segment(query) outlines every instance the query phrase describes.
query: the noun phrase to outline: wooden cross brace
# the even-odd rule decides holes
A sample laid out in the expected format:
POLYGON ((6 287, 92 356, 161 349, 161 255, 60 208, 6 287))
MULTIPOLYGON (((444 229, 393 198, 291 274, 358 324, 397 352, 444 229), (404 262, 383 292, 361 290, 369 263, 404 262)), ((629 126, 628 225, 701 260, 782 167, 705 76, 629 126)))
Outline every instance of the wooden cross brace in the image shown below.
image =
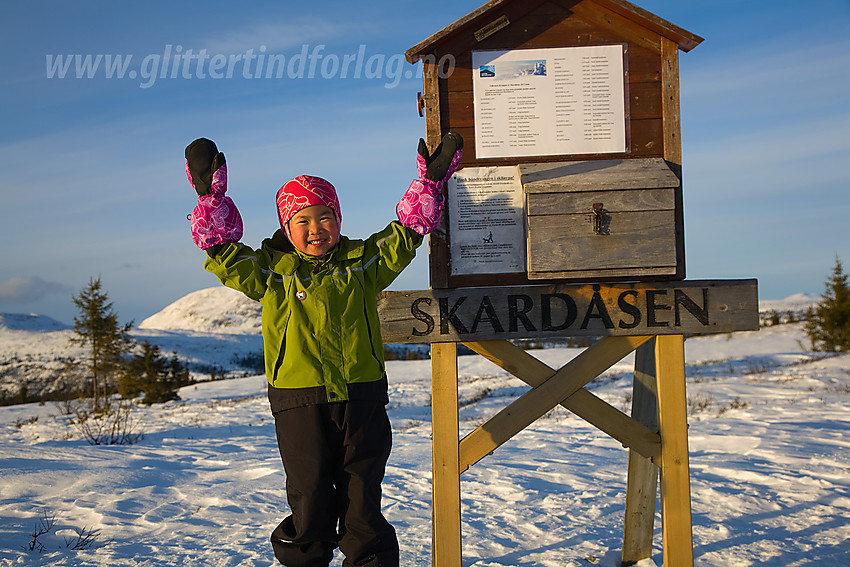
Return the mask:
POLYGON ((657 477, 661 470, 664 563, 679 566, 693 565, 683 343, 682 335, 657 336, 615 336, 603 338, 557 371, 505 340, 463 342, 467 346, 533 388, 459 441, 456 343, 432 343, 432 416, 434 491, 434 564, 438 567, 459 567, 461 563, 460 495, 459 480, 461 474, 557 405, 565 407, 630 449, 623 555, 623 565, 629 565, 651 556, 657 477), (586 390, 584 386, 636 349, 640 349, 636 358, 635 403, 631 418, 586 390))

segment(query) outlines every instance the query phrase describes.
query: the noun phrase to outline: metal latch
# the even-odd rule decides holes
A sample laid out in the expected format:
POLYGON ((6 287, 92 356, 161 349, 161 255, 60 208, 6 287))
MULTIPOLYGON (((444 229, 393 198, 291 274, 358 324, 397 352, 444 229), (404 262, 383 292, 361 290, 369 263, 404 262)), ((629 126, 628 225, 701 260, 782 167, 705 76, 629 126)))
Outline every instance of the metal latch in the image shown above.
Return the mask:
POLYGON ((594 233, 598 235, 609 235, 610 233, 609 227, 611 218, 607 213, 603 206, 603 203, 592 203, 592 211, 589 217, 589 222, 591 222, 594 233))

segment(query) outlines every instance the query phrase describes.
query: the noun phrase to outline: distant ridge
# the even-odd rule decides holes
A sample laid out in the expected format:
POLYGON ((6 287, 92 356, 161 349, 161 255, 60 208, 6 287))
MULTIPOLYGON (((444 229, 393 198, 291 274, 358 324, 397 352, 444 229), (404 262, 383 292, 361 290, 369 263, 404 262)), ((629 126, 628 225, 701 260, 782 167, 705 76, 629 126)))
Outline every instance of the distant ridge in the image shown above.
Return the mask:
POLYGON ((16 331, 49 332, 66 330, 72 328, 65 324, 50 317, 33 313, 28 314, 12 313, 0 313, 0 328, 16 331))
POLYGON ((759 312, 772 311, 778 312, 783 311, 803 312, 821 301, 822 296, 804 293, 798 293, 781 300, 763 300, 759 301, 759 312))
POLYGON ((193 292, 177 300, 159 312, 145 319, 137 327, 141 329, 171 331, 190 331, 202 333, 261 334, 261 307, 259 303, 248 298, 241 293, 225 287, 221 286, 193 292))

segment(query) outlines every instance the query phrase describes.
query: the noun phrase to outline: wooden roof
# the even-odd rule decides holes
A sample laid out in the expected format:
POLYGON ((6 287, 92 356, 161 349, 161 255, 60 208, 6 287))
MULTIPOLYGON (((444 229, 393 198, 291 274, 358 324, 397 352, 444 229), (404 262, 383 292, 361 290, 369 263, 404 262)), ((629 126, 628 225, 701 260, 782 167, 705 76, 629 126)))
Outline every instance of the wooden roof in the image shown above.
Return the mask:
MULTIPOLYGON (((676 43, 682 51, 688 52, 704 40, 704 39, 625 0, 582 0, 586 2, 592 2, 612 12, 660 35, 676 43)), ((414 63, 433 50, 443 41, 473 26, 480 26, 482 22, 488 21, 487 16, 493 17, 499 9, 513 2, 522 0, 490 0, 483 5, 414 46, 405 51, 407 62, 414 63)))

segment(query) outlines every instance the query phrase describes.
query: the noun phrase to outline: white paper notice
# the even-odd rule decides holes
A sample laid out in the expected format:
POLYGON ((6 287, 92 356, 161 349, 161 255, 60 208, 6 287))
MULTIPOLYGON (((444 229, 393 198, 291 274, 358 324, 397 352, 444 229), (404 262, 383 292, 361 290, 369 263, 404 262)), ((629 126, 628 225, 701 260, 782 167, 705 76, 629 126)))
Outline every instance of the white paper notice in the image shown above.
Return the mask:
POLYGON ((513 273, 525 271, 525 249, 523 191, 515 166, 464 168, 455 173, 449 181, 448 200, 449 207, 451 269, 452 275, 492 273, 513 273))
POLYGON ((625 83, 622 45, 597 46, 472 52, 476 158, 492 158, 626 152, 625 83))

